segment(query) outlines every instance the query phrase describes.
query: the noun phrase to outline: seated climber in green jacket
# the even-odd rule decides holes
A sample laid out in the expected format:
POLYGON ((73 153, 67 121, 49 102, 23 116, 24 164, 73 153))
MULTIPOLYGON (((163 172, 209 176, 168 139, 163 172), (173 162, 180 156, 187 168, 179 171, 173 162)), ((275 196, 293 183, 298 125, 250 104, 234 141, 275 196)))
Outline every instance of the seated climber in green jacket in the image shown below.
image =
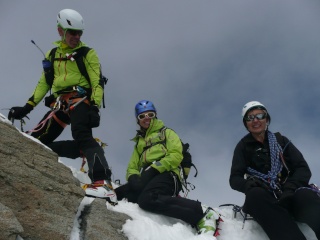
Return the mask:
POLYGON ((147 211, 183 220, 196 228, 201 233, 214 235, 216 232, 216 222, 220 217, 212 208, 201 204, 201 202, 177 196, 181 188, 179 166, 183 158, 182 151, 182 144, 178 135, 172 129, 166 128, 164 132, 161 130, 165 127, 163 122, 157 118, 157 112, 152 102, 147 100, 142 100, 135 105, 135 115, 139 128, 136 135, 133 139, 135 146, 130 160, 128 164, 126 176, 128 183, 121 186, 115 189, 119 201, 124 198, 131 202, 137 203, 139 207, 147 211), (165 137, 165 143, 163 142, 165 137))

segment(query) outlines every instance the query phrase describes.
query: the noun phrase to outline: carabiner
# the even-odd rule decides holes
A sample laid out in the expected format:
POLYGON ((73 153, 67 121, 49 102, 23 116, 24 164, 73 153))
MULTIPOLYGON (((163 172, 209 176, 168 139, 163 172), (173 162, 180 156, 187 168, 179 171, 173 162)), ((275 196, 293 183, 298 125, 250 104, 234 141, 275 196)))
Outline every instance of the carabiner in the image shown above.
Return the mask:
POLYGON ((53 111, 58 110, 60 109, 61 105, 60 97, 59 95, 56 99, 56 101, 52 109, 53 111))

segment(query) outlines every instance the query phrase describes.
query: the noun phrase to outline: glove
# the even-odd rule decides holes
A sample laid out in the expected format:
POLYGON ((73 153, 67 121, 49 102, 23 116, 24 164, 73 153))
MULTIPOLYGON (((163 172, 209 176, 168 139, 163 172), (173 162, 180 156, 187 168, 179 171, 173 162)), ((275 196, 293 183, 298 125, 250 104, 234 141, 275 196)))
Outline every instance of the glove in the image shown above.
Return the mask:
POLYGON ((244 186, 244 193, 247 194, 247 192, 253 188, 258 187, 266 188, 266 186, 264 182, 262 182, 262 180, 255 178, 251 178, 247 180, 244 186))
POLYGON ((136 174, 132 175, 128 178, 128 183, 131 189, 135 191, 142 191, 145 186, 149 183, 152 178, 159 174, 159 171, 152 167, 150 167, 148 168, 142 172, 141 177, 140 176, 136 174))
POLYGON ((33 110, 33 106, 27 103, 26 103, 24 107, 20 107, 16 106, 17 107, 12 107, 9 112, 8 117, 9 120, 14 119, 21 120, 23 118, 33 110))
POLYGON ((141 173, 141 183, 143 189, 155 176, 159 174, 159 171, 156 169, 150 166, 151 167, 149 167, 141 173))
POLYGON ((140 191, 142 190, 141 179, 139 175, 135 174, 133 175, 131 175, 128 179, 128 184, 131 190, 132 189, 134 191, 140 191))
POLYGON ((95 128, 99 126, 100 124, 100 117, 99 108, 95 105, 90 105, 90 108, 88 113, 89 115, 89 124, 91 128, 95 128))
POLYGON ((294 196, 295 190, 296 188, 294 184, 290 183, 286 183, 283 187, 283 191, 278 201, 278 204, 284 207, 288 207, 294 196))
POLYGON ((253 179, 249 179, 249 181, 248 179, 244 185, 244 193, 247 194, 247 192, 253 188, 258 187, 259 187, 259 184, 253 179))
POLYGON ((123 185, 122 185, 117 188, 114 189, 115 192, 117 196, 118 201, 122 200, 123 198, 127 198, 128 192, 129 192, 129 188, 130 188, 128 183, 123 185))
POLYGON ((50 107, 50 106, 54 101, 55 103, 55 99, 56 99, 52 93, 51 95, 47 97, 46 96, 44 100, 45 104, 46 107, 50 107))

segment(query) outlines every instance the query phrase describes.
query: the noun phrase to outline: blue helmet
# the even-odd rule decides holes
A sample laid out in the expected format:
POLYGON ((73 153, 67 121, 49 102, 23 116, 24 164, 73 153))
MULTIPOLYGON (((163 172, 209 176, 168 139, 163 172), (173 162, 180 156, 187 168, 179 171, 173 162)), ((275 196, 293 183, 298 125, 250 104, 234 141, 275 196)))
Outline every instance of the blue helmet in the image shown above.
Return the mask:
POLYGON ((140 114, 144 112, 151 111, 156 112, 156 109, 154 105, 151 101, 147 100, 142 100, 138 102, 135 107, 135 117, 136 117, 140 114))

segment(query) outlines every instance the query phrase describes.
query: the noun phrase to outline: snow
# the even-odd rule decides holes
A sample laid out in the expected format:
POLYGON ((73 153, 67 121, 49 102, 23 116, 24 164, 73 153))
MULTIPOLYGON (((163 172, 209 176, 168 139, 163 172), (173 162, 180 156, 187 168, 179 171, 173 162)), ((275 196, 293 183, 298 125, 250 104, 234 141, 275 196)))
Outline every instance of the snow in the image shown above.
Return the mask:
MULTIPOLYGON (((221 208, 213 208, 222 215, 223 222, 219 223, 220 235, 216 238, 210 235, 198 235, 195 230, 189 225, 180 220, 144 211, 137 206, 139 205, 122 200, 115 207, 107 203, 106 207, 110 210, 127 214, 133 220, 127 220, 123 226, 122 231, 129 240, 198 240, 244 240, 267 240, 269 239, 260 226, 253 220, 247 220, 243 226, 243 218, 238 214, 236 218, 233 218, 233 213, 232 209, 227 207, 221 208)), ((299 226, 308 240, 318 240, 313 232, 307 225, 299 223, 299 226)), ((78 224, 75 220, 75 225, 72 233, 71 240, 79 240, 79 231, 78 224)), ((84 204, 88 204, 94 199, 92 198, 85 197, 79 209, 83 208, 84 204)))
MULTIPOLYGON (((244 240, 267 240, 269 239, 260 226, 253 220, 247 220, 243 226, 243 217, 238 213, 235 218, 231 207, 224 207, 212 206, 216 211, 220 213, 223 220, 219 226, 220 229, 218 238, 210 235, 198 235, 192 227, 183 221, 157 214, 150 213, 140 209, 138 205, 122 200, 115 207, 107 203, 106 207, 110 210, 126 214, 132 218, 126 221, 122 228, 122 232, 127 236, 129 240, 204 240, 244 240)), ((79 232, 80 233, 78 218, 85 205, 89 204, 95 199, 87 197, 84 197, 78 209, 78 211, 75 217, 74 226, 72 230, 70 240, 80 240, 79 232)), ((79 179, 82 184, 91 182, 86 174, 71 166, 68 166, 71 170, 74 176, 79 179)), ((306 224, 298 223, 300 228, 308 240, 317 240, 317 239, 314 233, 306 224)), ((8 124, 12 124, 7 118, 0 113, 0 121, 4 122, 8 124)), ((28 137, 41 145, 39 141, 31 137, 27 134, 21 132, 24 136, 28 137)), ((63 159, 59 158, 59 162, 64 163, 63 159)), ((18 240, 24 240, 19 235, 18 240)), ((115 183, 113 187, 117 187, 115 183)), ((232 204, 232 199, 229 200, 232 204)))
MULTIPOLYGON (((212 206, 216 211, 220 213, 223 220, 219 225, 220 231, 219 230, 220 235, 216 238, 210 235, 198 235, 195 230, 195 229, 183 221, 157 214, 154 214, 140 209, 138 205, 123 200, 118 202, 118 205, 112 206, 107 203, 106 207, 110 210, 126 214, 132 218, 132 220, 127 220, 123 226, 122 231, 129 240, 203 240, 244 240, 267 240, 269 239, 258 223, 253 220, 246 220, 243 225, 243 217, 238 213, 235 218, 231 207, 222 207, 212 206)), ((303 232, 308 240, 317 240, 317 239, 314 233, 306 224, 298 223, 299 227, 303 232)), ((70 168, 74 176, 79 179, 81 183, 89 183, 90 180, 86 174, 70 166, 70 168)), ((79 240, 79 225, 76 220, 72 233, 71 240, 79 240)), ((85 197, 79 207, 77 217, 79 215, 85 204, 89 204, 95 199, 91 198, 85 197)), ((116 188, 117 184, 113 184, 114 188, 116 188)), ((59 161, 63 163, 63 159, 59 161)))

